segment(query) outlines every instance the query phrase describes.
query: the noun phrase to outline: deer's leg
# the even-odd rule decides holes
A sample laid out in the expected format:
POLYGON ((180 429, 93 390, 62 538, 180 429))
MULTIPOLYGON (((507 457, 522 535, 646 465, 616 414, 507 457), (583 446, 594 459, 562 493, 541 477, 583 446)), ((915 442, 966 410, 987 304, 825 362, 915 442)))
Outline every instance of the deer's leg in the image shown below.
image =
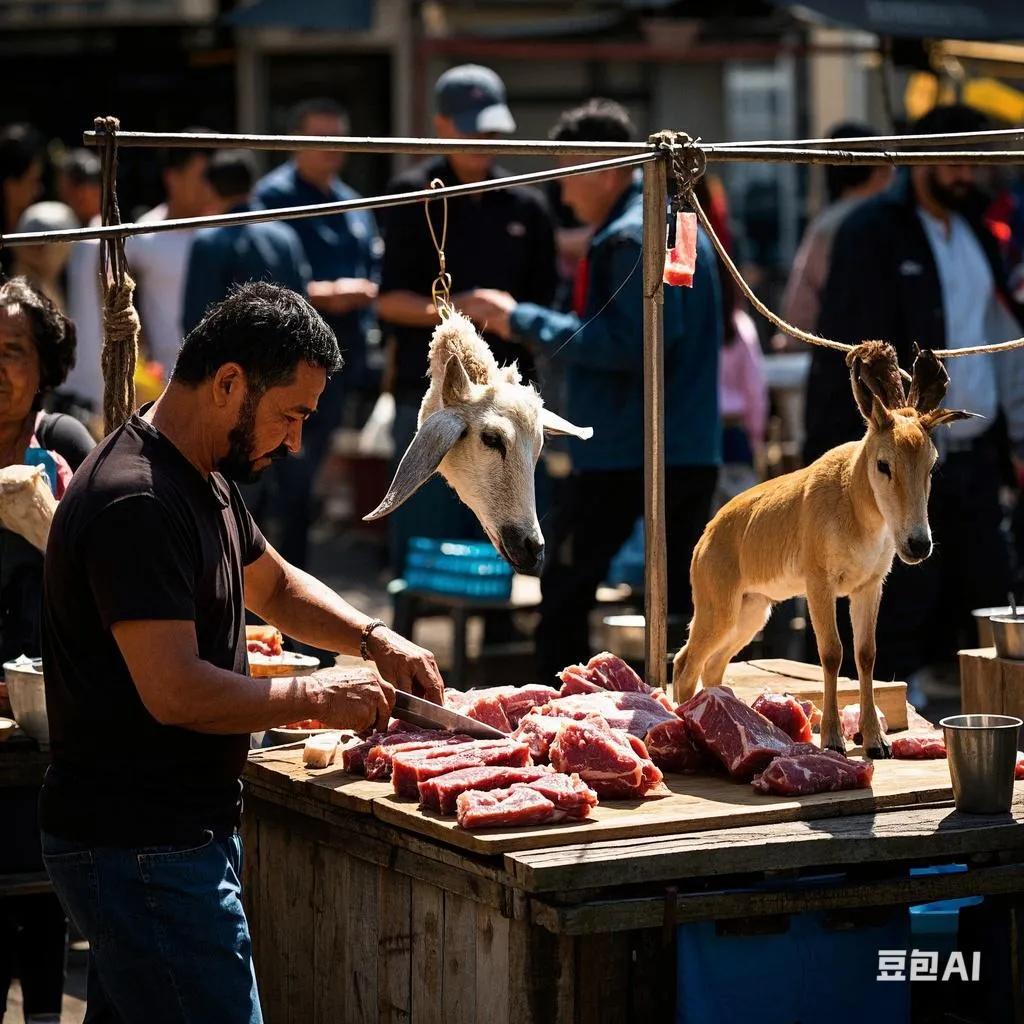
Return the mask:
POLYGON ((842 645, 837 627, 836 616, 835 595, 827 582, 809 579, 807 598, 809 611, 817 642, 819 656, 824 676, 824 703, 821 727, 821 745, 823 749, 832 749, 845 754, 846 747, 840 723, 837 696, 837 680, 842 661, 842 645))
POLYGON ((695 614, 691 623, 687 642, 676 655, 673 664, 673 698, 677 703, 687 700, 694 692, 709 658, 722 647, 724 642, 732 633, 739 611, 741 600, 739 593, 730 593, 724 586, 715 593, 700 594, 700 590, 694 587, 695 614))
POLYGON ((873 694, 873 674, 876 650, 875 634, 883 581, 878 580, 866 585, 850 595, 850 611, 859 683, 860 715, 860 728, 864 752, 870 759, 883 759, 892 757, 890 745, 882 733, 876 712, 873 694))
POLYGON ((721 647, 707 660, 703 674, 703 683, 706 688, 720 685, 726 669, 733 657, 746 646, 763 627, 771 611, 771 601, 762 595, 748 593, 743 596, 737 621, 725 644, 721 647))

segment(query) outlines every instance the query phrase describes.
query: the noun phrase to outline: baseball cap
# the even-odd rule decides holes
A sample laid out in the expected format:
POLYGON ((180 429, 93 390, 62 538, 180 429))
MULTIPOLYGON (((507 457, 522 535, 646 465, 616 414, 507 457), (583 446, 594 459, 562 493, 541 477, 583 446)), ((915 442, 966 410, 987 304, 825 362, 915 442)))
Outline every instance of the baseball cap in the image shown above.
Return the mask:
POLYGON ((517 128, 507 104, 505 87, 500 77, 491 69, 479 65, 467 64, 450 69, 440 76, 435 87, 435 96, 438 113, 451 119, 459 131, 465 133, 513 133, 517 128))

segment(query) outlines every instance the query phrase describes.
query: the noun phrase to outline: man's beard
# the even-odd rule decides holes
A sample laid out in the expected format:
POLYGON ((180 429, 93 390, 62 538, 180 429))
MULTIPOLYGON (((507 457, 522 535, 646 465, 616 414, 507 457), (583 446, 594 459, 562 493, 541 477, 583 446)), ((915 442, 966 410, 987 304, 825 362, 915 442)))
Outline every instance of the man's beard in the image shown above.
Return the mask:
POLYGON ((229 450, 217 463, 217 470, 226 477, 238 483, 247 484, 256 482, 268 466, 257 469, 255 463, 264 457, 276 462, 288 455, 288 449, 285 444, 253 460, 252 455, 254 445, 255 419, 259 398, 250 390, 246 395, 236 423, 228 434, 229 450))
POLYGON ((930 168, 928 176, 928 187, 934 199, 946 209, 952 212, 962 213, 970 209, 976 200, 977 193, 973 186, 965 182, 959 182, 951 187, 946 186, 940 183, 934 170, 930 168))

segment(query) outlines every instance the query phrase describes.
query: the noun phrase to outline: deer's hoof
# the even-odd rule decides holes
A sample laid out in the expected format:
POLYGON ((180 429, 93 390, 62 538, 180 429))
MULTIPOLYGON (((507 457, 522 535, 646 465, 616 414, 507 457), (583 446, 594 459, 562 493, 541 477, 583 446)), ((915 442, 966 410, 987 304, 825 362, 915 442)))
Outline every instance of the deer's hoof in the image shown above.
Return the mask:
POLYGON ((823 736, 821 743, 822 750, 831 750, 846 756, 846 744, 844 739, 840 736, 831 738, 823 736))
POLYGON ((893 756, 891 745, 886 739, 880 737, 879 744, 865 747, 865 755, 868 759, 875 760, 891 759, 893 756))

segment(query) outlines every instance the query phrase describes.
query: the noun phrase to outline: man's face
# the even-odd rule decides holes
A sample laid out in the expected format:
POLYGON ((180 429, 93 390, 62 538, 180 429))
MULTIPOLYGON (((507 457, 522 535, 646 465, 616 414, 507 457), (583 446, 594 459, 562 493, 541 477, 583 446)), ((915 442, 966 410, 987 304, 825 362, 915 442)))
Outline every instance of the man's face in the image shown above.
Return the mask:
POLYGON ((164 174, 164 181, 169 201, 180 216, 202 216, 212 211, 215 205, 215 196, 206 178, 206 174, 209 158, 204 154, 194 154, 182 167, 168 168, 164 174))
MULTIPOLYGON (((606 170, 587 174, 574 175, 561 179, 560 184, 563 201, 583 224, 596 225, 602 222, 608 211, 609 198, 617 189, 616 171, 606 170)), ((560 166, 568 166, 583 163, 582 158, 564 158, 559 161, 560 166)))
POLYGON ((300 451, 302 427, 305 421, 314 412, 326 382, 326 371, 301 361, 291 382, 268 390, 258 397, 248 388, 241 399, 235 422, 228 435, 228 450, 218 462, 217 468, 225 476, 240 483, 253 483, 273 462, 300 451))
POLYGON ((977 180, 973 165, 949 165, 951 166, 926 167, 926 178, 929 190, 937 202, 950 211, 960 211, 966 208, 975 192, 977 180))
MULTIPOLYGON (((337 151, 315 150, 305 150, 296 155, 296 160, 301 170, 311 179, 318 181, 332 178, 340 174, 345 161, 346 154, 337 151)), ((348 127, 343 118, 327 114, 309 114, 303 120, 297 134, 316 136, 344 136, 348 134, 348 127)))
MULTIPOLYGON (((480 181, 491 177, 494 156, 472 153, 457 153, 449 155, 449 162, 462 181, 480 181)), ((502 138, 500 134, 495 132, 477 133, 467 133, 459 130, 452 119, 436 114, 435 121, 436 134, 441 138, 454 139, 469 139, 490 140, 502 138)))

